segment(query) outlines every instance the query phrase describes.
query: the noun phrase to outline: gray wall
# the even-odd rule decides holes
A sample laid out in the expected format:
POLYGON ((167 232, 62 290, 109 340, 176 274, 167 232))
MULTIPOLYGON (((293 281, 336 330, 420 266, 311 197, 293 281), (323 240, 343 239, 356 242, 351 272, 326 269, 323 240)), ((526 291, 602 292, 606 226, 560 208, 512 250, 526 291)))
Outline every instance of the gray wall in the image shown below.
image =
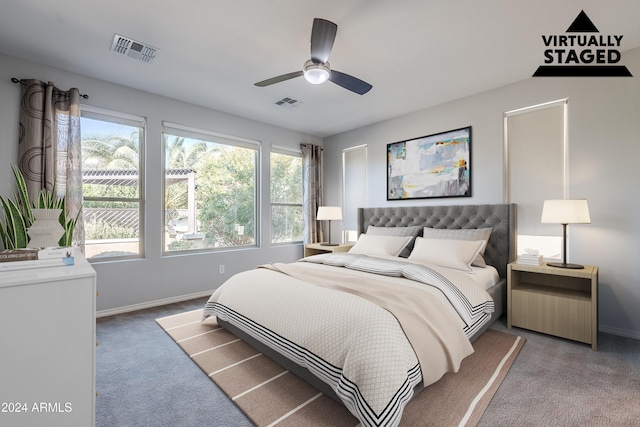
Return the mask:
MULTIPOLYGON (((325 174, 325 203, 338 206, 342 201, 341 156, 343 149, 363 144, 368 145, 368 198, 370 206, 503 203, 503 114, 508 111, 568 97, 569 173, 569 197, 588 198, 592 224, 569 227, 569 255, 572 262, 599 266, 599 318, 601 331, 640 339, 640 203, 637 168, 640 163, 640 48, 623 53, 621 61, 635 77, 631 78, 533 78, 459 100, 327 138, 324 142, 325 174), (402 140, 462 127, 472 125, 472 197, 413 201, 386 202, 386 144, 402 140)), ((334 226, 332 239, 339 239, 341 226, 334 226)))
POLYGON ((17 163, 17 152, 20 87, 10 81, 11 77, 32 78, 53 82, 62 89, 76 87, 91 97, 83 103, 147 117, 146 150, 146 258, 122 262, 93 263, 98 275, 98 289, 97 310, 105 313, 116 312, 123 307, 133 308, 178 299, 182 296, 208 293, 233 274, 272 261, 290 262, 303 256, 301 245, 270 246, 270 210, 268 197, 261 198, 262 244, 260 248, 219 252, 186 256, 161 257, 161 233, 163 229, 161 214, 163 207, 161 157, 162 146, 161 121, 165 120, 228 134, 262 141, 261 181, 264 194, 269 194, 269 149, 272 144, 298 149, 301 142, 323 144, 318 138, 234 116, 83 76, 0 55, 0 195, 9 196, 14 183, 9 165, 17 163), (225 264, 225 274, 218 274, 219 264, 225 264))

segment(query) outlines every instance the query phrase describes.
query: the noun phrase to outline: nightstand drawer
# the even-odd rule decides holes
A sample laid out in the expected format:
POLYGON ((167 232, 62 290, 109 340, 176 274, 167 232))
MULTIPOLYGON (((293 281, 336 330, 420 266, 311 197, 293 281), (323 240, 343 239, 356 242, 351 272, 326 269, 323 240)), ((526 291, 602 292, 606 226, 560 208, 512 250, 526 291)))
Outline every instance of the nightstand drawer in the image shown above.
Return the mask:
POLYGON ((572 294, 558 290, 532 285, 523 285, 512 290, 512 325, 560 337, 591 344, 592 332, 592 307, 590 298, 586 295, 572 294))

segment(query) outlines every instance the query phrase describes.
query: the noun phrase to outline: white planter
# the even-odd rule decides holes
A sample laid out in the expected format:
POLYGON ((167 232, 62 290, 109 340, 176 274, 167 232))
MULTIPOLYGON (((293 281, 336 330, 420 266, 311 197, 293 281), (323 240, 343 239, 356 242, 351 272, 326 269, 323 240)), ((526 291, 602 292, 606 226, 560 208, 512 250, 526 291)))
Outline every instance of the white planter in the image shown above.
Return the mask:
POLYGON ((60 238, 64 235, 65 231, 59 221, 59 216, 62 209, 31 209, 35 219, 31 227, 28 228, 27 232, 30 238, 28 246, 30 248, 58 247, 60 238))

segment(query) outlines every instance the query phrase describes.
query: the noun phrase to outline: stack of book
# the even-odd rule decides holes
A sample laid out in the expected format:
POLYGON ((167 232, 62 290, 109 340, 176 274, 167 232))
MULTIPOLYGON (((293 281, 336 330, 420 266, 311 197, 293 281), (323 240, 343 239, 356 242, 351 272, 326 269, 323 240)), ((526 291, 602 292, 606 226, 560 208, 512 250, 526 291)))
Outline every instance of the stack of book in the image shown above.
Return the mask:
POLYGON ((542 255, 530 254, 522 254, 517 256, 516 263, 520 264, 533 265, 542 265, 544 264, 543 257, 542 255))
POLYGON ((4 250, 0 251, 0 272, 5 271, 49 267, 73 265, 74 263, 75 247, 59 247, 57 248, 48 248, 32 249, 28 248, 22 249, 4 250))

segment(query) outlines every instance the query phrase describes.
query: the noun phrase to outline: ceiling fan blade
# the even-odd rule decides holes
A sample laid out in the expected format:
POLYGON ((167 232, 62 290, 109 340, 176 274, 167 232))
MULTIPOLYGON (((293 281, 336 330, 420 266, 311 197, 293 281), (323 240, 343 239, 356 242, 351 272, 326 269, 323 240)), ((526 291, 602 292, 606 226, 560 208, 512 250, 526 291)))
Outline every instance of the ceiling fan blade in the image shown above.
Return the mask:
POLYGON ((327 62, 334 43, 337 31, 337 25, 330 21, 319 18, 314 18, 311 36, 311 59, 317 63, 323 63, 327 62))
POLYGON ((296 71, 286 74, 282 75, 261 81, 254 84, 256 86, 263 87, 291 79, 302 76, 304 71, 296 71))
POLYGON ((335 70, 331 70, 329 80, 338 85, 357 94, 362 95, 368 92, 373 86, 368 83, 364 82, 364 81, 352 76, 335 70))

